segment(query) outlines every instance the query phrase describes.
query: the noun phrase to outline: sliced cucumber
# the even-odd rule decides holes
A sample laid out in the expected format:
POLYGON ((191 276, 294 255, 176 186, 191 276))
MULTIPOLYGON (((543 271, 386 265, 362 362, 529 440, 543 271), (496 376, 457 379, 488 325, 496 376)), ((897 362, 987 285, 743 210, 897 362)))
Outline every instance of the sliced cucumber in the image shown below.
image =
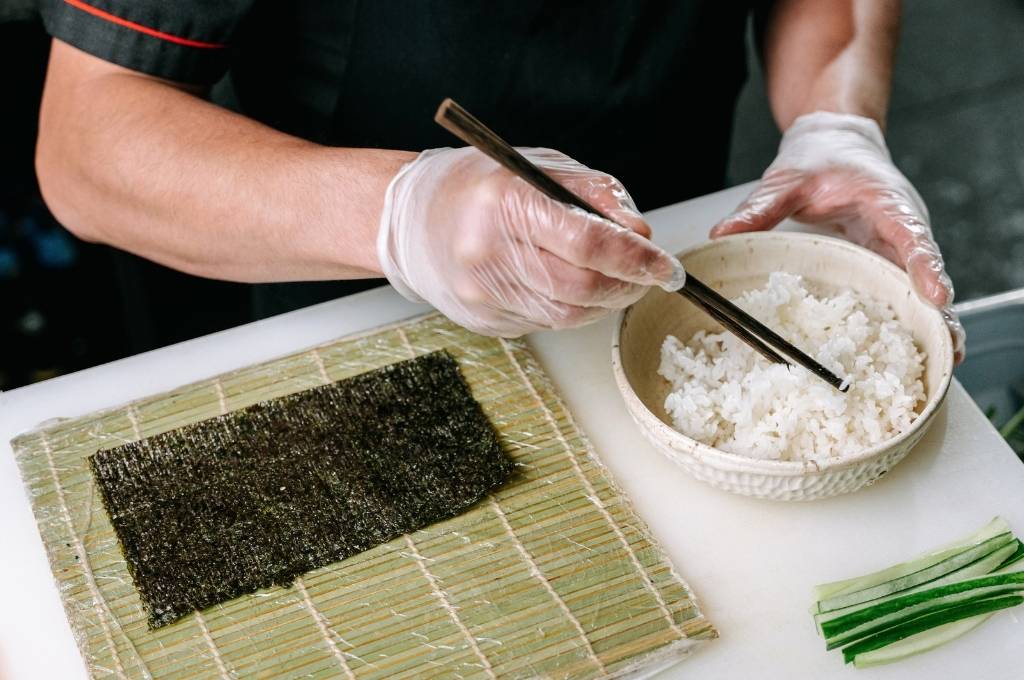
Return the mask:
POLYGON ((1015 551, 1002 562, 995 570, 1000 570, 1012 565, 1024 559, 1024 544, 1018 539, 1015 544, 1015 551))
POLYGON ((993 573, 1006 564, 1006 560, 1017 550, 1016 541, 1001 547, 989 554, 963 567, 935 580, 922 584, 904 592, 910 593, 932 588, 968 579, 993 573))
MULTIPOLYGON (((916 634, 882 648, 856 655, 853 662, 856 667, 860 668, 886 664, 931 650, 960 637, 975 629, 989 619, 994 613, 987 613, 945 624, 916 634)), ((1005 573, 1006 566, 1003 566, 999 573, 1005 573)))
POLYGON ((981 599, 988 599, 995 596, 1019 593, 1024 589, 1024 583, 1009 583, 1009 584, 977 588, 919 602, 888 613, 882 613, 875 617, 853 626, 847 626, 830 634, 826 639, 826 649, 830 650, 848 644, 910 621, 922 616, 981 599))
POLYGON ((841 595, 864 590, 922 570, 932 566, 996 536, 1010 532, 1010 528, 1003 518, 996 517, 979 531, 964 539, 936 549, 907 562, 859 577, 819 585, 814 588, 815 599, 820 602, 841 595))
POLYGON ((861 603, 815 615, 814 618, 820 632, 824 623, 843 617, 852 612, 861 610, 892 599, 955 582, 989 574, 1008 565, 1007 559, 1017 550, 1017 546, 1012 543, 996 550, 984 557, 938 579, 879 599, 861 603))
POLYGON ((910 636, 904 639, 877 649, 854 655, 853 665, 858 668, 870 667, 895 662, 911 656, 932 650, 965 634, 976 628, 989 619, 994 613, 987 613, 945 624, 910 636))
POLYGON ((864 667, 887 663, 929 650, 973 630, 998 610, 1024 604, 1024 570, 1019 569, 1024 560, 1024 544, 1012 535, 1004 519, 997 517, 972 536, 909 561, 865 576, 818 586, 815 590, 818 600, 812 608, 814 619, 830 650, 841 646, 845 662, 864 667))
POLYGON ((952 622, 1019 605, 1024 602, 1024 595, 1007 595, 973 601, 919 617, 903 624, 893 627, 849 645, 842 650, 845 662, 850 663, 859 655, 884 647, 926 630, 952 622))
POLYGON ((822 632, 828 637, 832 637, 862 624, 921 603, 938 600, 964 593, 970 593, 987 589, 1005 587, 1020 589, 1024 588, 1024 572, 1013 572, 1009 573, 981 576, 912 593, 893 596, 822 624, 822 632))
POLYGON ((946 557, 938 562, 931 563, 926 567, 904 574, 890 580, 862 589, 838 594, 818 602, 818 612, 822 613, 877 599, 927 583, 964 567, 1015 541, 1011 533, 1005 532, 946 557))

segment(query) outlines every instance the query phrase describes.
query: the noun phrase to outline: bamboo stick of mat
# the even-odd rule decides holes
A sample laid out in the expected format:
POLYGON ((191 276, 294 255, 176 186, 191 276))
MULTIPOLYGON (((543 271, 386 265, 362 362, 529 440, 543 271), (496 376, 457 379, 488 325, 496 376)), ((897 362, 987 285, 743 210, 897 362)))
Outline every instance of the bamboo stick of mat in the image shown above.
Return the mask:
POLYGON ((15 438, 13 446, 58 590, 90 675, 96 678, 426 678, 625 677, 653 663, 679 658, 717 635, 688 588, 597 457, 525 343, 476 336, 435 313, 376 329, 259 365, 248 367, 109 410, 51 424, 15 438), (87 464, 94 452, 440 349, 451 352, 517 470, 511 482, 465 513, 300 577, 291 587, 272 587, 204 610, 152 631, 87 464))
MULTIPOLYGON (((683 287, 678 292, 771 362, 790 365, 789 358, 840 391, 849 389, 840 378, 809 356, 693 276, 688 274, 683 287)), ((493 131, 454 101, 448 97, 441 103, 434 120, 468 144, 473 146, 552 199, 577 207, 587 212, 612 221, 591 204, 568 189, 541 170, 493 131)))

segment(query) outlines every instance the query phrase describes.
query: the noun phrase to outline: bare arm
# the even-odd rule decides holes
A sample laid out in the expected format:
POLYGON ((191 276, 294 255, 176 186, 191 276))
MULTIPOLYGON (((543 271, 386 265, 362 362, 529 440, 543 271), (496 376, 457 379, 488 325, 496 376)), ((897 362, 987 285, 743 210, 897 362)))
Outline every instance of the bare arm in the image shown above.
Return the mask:
POLYGON ((50 209, 67 228, 83 239, 106 243, 196 275, 246 282, 355 278, 379 275, 375 243, 385 190, 392 177, 414 154, 397 151, 328 148, 292 137, 210 104, 183 87, 118 67, 54 39, 42 105, 36 163, 41 189, 50 209))
POLYGON ((762 49, 765 65, 767 91, 776 122, 785 131, 799 115, 822 110, 871 117, 883 127, 888 106, 895 49, 899 32, 900 0, 778 0, 773 6, 762 35, 762 49))

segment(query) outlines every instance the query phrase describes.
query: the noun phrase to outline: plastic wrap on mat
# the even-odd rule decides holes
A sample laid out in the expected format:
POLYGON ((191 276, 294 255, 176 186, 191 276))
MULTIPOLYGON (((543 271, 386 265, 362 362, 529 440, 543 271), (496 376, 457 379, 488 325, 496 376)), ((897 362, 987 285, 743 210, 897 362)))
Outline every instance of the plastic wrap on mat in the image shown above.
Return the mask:
POLYGON ((359 678, 424 677, 636 677, 679 659, 716 634, 686 586, 596 457, 542 371, 522 343, 472 335, 437 315, 429 315, 184 387, 105 412, 53 424, 16 438, 14 449, 67 614, 91 676, 127 678, 268 677, 359 678), (151 631, 87 463, 95 452, 443 348, 451 353, 517 469, 512 480, 464 513, 301 576, 289 587, 271 587, 221 603, 151 631))

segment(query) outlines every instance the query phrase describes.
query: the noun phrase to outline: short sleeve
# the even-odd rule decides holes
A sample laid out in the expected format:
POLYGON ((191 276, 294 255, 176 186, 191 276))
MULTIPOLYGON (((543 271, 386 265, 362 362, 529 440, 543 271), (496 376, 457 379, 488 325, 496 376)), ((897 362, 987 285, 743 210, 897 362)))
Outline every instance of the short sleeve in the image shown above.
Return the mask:
POLYGON ((42 0, 40 9, 45 26, 51 36, 99 58, 135 71, 174 81, 193 84, 210 84, 218 80, 228 68, 231 42, 242 19, 254 0, 42 0))

